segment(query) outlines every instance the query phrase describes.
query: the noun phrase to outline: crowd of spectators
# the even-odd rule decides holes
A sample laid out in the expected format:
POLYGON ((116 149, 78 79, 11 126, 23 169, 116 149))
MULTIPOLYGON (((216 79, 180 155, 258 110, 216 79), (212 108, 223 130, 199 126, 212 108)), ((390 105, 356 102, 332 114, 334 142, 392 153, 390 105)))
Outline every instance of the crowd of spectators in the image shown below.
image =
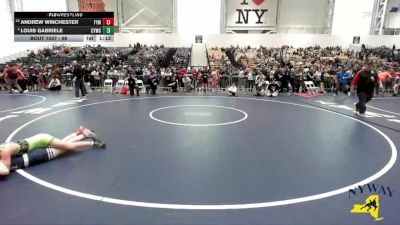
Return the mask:
POLYGON ((137 78, 147 82, 151 76, 155 76, 159 79, 163 76, 167 76, 169 79, 163 79, 166 83, 172 81, 172 76, 180 74, 188 67, 190 56, 190 48, 175 49, 167 48, 163 46, 149 46, 138 44, 123 48, 107 48, 100 46, 71 47, 67 46, 55 46, 48 48, 41 49, 36 52, 30 52, 27 57, 21 58, 0 66, 0 90, 7 90, 6 80, 10 77, 8 75, 9 71, 14 71, 19 73, 17 81, 18 86, 13 83, 12 86, 19 91, 19 87, 24 91, 43 91, 49 89, 54 89, 54 84, 58 84, 57 80, 61 81, 68 87, 72 87, 73 69, 72 62, 76 61, 81 65, 84 72, 84 81, 94 88, 102 86, 105 79, 112 79, 115 83, 121 79, 127 79, 131 73, 139 77, 137 78), (167 56, 170 51, 173 54, 168 58, 167 56))
POLYGON ((394 77, 399 75, 400 51, 394 47, 367 48, 363 46, 360 50, 346 49, 338 46, 323 48, 317 46, 305 48, 294 48, 287 46, 276 48, 259 47, 259 48, 232 46, 228 48, 211 48, 207 50, 210 64, 210 68, 188 68, 191 53, 189 48, 167 48, 163 46, 148 46, 137 43, 128 47, 118 48, 107 48, 100 46, 87 46, 81 47, 57 46, 42 49, 36 52, 31 52, 28 56, 9 63, 9 65, 0 66, 0 89, 7 90, 6 80, 12 70, 17 73, 16 83, 10 84, 19 91, 41 91, 49 89, 58 90, 55 86, 60 81, 68 87, 72 87, 72 62, 76 61, 81 65, 84 72, 84 80, 93 88, 102 86, 104 80, 108 78, 113 80, 114 84, 119 80, 124 80, 132 75, 137 79, 143 80, 146 86, 150 81, 162 87, 170 87, 173 91, 177 91, 177 86, 183 87, 187 90, 191 88, 201 87, 206 90, 210 88, 219 89, 224 89, 235 83, 239 89, 253 91, 256 77, 262 73, 269 82, 278 81, 282 92, 290 91, 297 92, 305 91, 304 81, 313 81, 315 85, 321 87, 321 91, 331 91, 337 94, 341 91, 347 92, 352 78, 362 68, 365 61, 373 61, 375 70, 379 73, 390 74, 381 80, 389 87, 394 77))
POLYGON ((170 66, 176 67, 179 68, 187 68, 189 64, 191 53, 190 48, 179 48, 175 53, 173 56, 170 66))
POLYGON ((350 83, 355 74, 363 67, 365 61, 372 61, 374 65, 373 69, 380 74, 386 72, 392 75, 381 81, 387 85, 385 88, 392 86, 395 79, 399 75, 400 61, 400 51, 393 46, 392 48, 383 47, 377 48, 367 48, 363 45, 360 50, 345 49, 341 47, 332 47, 322 48, 318 46, 305 48, 294 48, 287 46, 276 48, 259 47, 259 48, 232 46, 228 49, 220 48, 215 48, 209 49, 209 53, 211 70, 217 70, 223 77, 230 77, 230 82, 235 82, 239 89, 247 88, 251 90, 256 75, 263 74, 269 82, 277 81, 281 88, 281 92, 289 91, 298 92, 305 91, 304 85, 304 81, 313 81, 316 86, 319 86, 322 92, 331 91, 337 93, 340 91, 347 92, 350 88, 350 83))

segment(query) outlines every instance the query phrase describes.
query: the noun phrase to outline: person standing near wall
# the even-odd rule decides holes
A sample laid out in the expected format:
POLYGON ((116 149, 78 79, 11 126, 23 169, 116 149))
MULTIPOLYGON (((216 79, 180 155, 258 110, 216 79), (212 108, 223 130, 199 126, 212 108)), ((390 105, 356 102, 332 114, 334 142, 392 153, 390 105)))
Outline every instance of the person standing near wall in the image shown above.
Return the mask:
POLYGON ((351 91, 354 92, 356 86, 357 88, 357 94, 359 101, 356 105, 356 110, 360 115, 364 115, 366 111, 366 104, 372 99, 374 91, 375 85, 375 84, 379 82, 379 78, 376 72, 372 70, 373 63, 370 60, 365 66, 364 70, 362 70, 356 74, 352 82, 351 91))

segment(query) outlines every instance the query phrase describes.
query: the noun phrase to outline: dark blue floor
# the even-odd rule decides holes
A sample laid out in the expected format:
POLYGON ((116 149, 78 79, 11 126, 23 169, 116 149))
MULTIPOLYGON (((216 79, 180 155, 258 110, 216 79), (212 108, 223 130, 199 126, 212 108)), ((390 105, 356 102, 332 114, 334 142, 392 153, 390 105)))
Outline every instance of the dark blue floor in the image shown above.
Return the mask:
POLYGON ((396 97, 391 98, 381 98, 374 100, 373 100, 368 104, 376 108, 379 108, 384 110, 393 112, 399 114, 400 114, 400 97, 396 97))
POLYGON ((24 108, 27 106, 36 104, 42 102, 43 102, 44 99, 42 97, 25 94, 21 95, 22 94, 5 94, 5 92, 1 92, 0 95, 0 113, 6 112, 10 112, 10 110, 16 110, 24 108))
MULTIPOLYGON (((157 96, 153 98, 92 94, 86 102, 71 102, 72 92, 57 94, 47 93, 42 95, 48 99, 43 103, 30 108, 48 109, 41 114, 27 114, 0 113, 0 118, 9 115, 18 115, 18 117, 0 121, 0 137, 3 141, 16 129, 27 122, 38 119, 20 130, 13 139, 18 139, 45 132, 61 138, 82 124, 96 131, 108 144, 107 150, 93 150, 65 156, 50 162, 27 169, 28 173, 50 183, 83 193, 125 200, 155 203, 195 205, 223 205, 257 203, 284 200, 319 194, 351 185, 375 174, 387 164, 391 156, 391 149, 385 138, 367 126, 356 121, 333 113, 299 105, 313 106, 357 118, 370 124, 382 131, 399 147, 400 133, 396 131, 400 126, 384 117, 370 118, 360 118, 348 110, 320 103, 327 102, 353 107, 354 97, 338 97, 326 96, 308 99, 295 96, 286 96, 272 99, 261 97, 228 98, 224 96, 157 96), (247 112, 249 118, 238 123, 222 126, 192 127, 167 124, 151 119, 148 113, 159 108, 180 105, 209 105, 166 108, 153 113, 155 118, 175 123, 208 124, 224 123, 242 119, 244 114, 223 106, 247 112), (260 101, 265 100, 276 100, 282 102, 260 101), (70 105, 55 105, 61 102, 70 105)), ((16 172, 1 181, 0 224, 375 224, 373 218, 366 214, 350 214, 353 204, 363 203, 369 194, 348 197, 348 192, 322 199, 295 204, 265 208, 232 210, 202 210, 158 209, 114 204, 86 199, 55 191, 28 180, 16 172)), ((395 190, 393 197, 380 194, 380 216, 385 217, 379 224, 394 224, 399 221, 398 206, 399 199, 396 192, 400 186, 398 176, 400 169, 397 162, 391 170, 373 183, 388 186, 395 190)), ((373 100, 370 105, 394 112, 400 112, 399 98, 385 101, 373 100)), ((0 95, 2 102, 14 101, 15 96, 0 95)), ((397 115, 386 113, 393 119, 400 119, 397 115)))

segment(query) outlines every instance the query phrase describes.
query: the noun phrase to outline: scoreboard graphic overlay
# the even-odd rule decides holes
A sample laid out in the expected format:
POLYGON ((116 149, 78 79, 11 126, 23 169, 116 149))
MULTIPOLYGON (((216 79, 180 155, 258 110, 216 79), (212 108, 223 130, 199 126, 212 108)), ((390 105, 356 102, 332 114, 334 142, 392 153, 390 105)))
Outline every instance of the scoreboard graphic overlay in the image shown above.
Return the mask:
POLYGON ((14 12, 14 41, 17 42, 114 42, 114 12, 14 12))

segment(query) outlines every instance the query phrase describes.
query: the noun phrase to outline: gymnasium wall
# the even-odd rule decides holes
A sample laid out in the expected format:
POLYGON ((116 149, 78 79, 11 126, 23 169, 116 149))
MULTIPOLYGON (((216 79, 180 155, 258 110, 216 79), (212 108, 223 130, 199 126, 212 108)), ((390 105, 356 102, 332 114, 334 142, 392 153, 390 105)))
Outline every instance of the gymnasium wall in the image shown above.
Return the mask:
POLYGON ((282 0, 279 7, 278 18, 278 26, 302 25, 306 25, 324 26, 325 19, 327 12, 328 0, 301 0, 303 1, 295 0, 282 0))
POLYGON ((177 33, 184 34, 192 35, 199 34, 207 34, 220 33, 220 20, 221 2, 217 0, 177 0, 177 33))
POLYGON ((367 35, 370 33, 370 29, 372 21, 373 9, 374 4, 374 0, 335 0, 334 13, 332 24, 332 30, 331 34, 336 35, 341 35, 346 34, 359 36, 362 35, 367 35))

